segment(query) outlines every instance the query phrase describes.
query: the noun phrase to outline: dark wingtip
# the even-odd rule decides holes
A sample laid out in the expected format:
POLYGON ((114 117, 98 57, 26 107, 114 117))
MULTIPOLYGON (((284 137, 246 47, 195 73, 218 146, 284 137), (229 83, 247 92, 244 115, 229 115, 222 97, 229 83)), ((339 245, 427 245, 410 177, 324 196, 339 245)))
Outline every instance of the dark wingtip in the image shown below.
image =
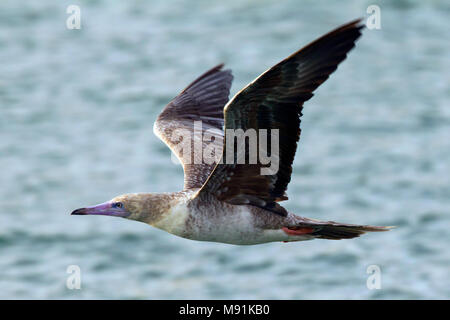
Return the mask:
POLYGON ((212 69, 214 70, 220 70, 224 67, 224 63, 223 62, 217 65, 217 66, 212 69))
POLYGON ((362 28, 366 25, 362 22, 364 21, 364 17, 359 17, 345 24, 340 27, 337 28, 339 29, 341 28, 352 27, 362 28))
POLYGON ((338 27, 321 38, 334 34, 337 34, 345 31, 352 30, 356 30, 361 34, 362 29, 364 29, 366 25, 364 22, 364 18, 360 17, 342 25, 338 27))

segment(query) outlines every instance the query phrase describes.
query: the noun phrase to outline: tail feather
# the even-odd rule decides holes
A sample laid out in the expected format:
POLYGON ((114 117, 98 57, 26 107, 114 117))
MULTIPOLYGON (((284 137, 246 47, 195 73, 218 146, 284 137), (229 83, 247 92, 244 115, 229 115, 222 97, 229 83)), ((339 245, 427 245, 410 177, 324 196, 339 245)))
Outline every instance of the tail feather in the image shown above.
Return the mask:
POLYGON ((375 232, 388 231, 392 228, 390 227, 363 226, 333 225, 322 226, 321 228, 313 233, 317 238, 334 240, 347 239, 358 237, 363 234, 367 232, 375 232))
POLYGON ((326 222, 313 220, 311 219, 309 224, 304 222, 300 225, 294 228, 290 227, 289 229, 303 228, 308 227, 313 228, 314 232, 309 233, 317 238, 333 240, 348 239, 358 237, 363 234, 367 232, 377 232, 388 231, 394 227, 390 226, 382 226, 360 225, 346 224, 338 223, 331 221, 326 222))

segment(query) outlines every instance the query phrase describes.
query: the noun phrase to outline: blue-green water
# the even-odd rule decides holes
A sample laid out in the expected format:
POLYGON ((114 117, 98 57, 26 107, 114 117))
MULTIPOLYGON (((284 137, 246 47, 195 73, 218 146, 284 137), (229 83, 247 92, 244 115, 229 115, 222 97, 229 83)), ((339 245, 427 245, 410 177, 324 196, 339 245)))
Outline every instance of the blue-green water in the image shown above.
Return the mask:
POLYGON ((176 191, 182 187, 182 168, 171 163, 169 150, 152 134, 152 122, 166 103, 193 79, 209 68, 223 61, 235 73, 232 95, 261 72, 315 38, 345 22, 365 14, 370 1, 149 1, 1 1, 0 11, 0 298, 101 299, 141 298, 150 299, 203 298, 240 299, 367 299, 450 298, 450 69, 448 36, 450 12, 448 1, 380 1, 382 30, 366 30, 355 50, 306 105, 302 122, 303 131, 285 207, 301 215, 324 220, 398 226, 394 231, 345 241, 314 241, 298 243, 276 243, 244 247, 184 240, 142 224, 118 218, 69 216, 72 209, 105 201, 121 193, 151 191, 176 191), (66 7, 72 3, 81 7, 81 30, 66 29, 66 7), (68 265, 78 265, 81 270, 81 290, 69 290, 66 286, 68 265), (368 290, 366 268, 372 264, 381 268, 381 290, 368 290))

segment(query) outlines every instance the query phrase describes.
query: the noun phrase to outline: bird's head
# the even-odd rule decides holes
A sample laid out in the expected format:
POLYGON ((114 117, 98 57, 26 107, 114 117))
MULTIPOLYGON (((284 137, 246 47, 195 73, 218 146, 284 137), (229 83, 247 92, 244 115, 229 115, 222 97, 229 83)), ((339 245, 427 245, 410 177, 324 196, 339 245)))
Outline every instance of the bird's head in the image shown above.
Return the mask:
POLYGON ((159 194, 137 193, 127 194, 115 197, 109 201, 97 205, 74 210, 71 214, 74 215, 101 215, 119 217, 140 221, 151 224, 161 216, 168 205, 168 201, 159 194))

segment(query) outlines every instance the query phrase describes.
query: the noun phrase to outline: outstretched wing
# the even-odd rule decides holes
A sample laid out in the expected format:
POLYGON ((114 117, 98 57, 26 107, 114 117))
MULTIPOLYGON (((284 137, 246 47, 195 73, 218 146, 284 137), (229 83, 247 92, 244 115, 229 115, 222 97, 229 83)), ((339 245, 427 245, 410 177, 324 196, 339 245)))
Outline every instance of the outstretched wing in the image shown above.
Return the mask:
MULTIPOLYGON (((362 26, 359 19, 340 27, 318 39, 290 56, 265 72, 242 90, 225 106, 225 129, 241 129, 245 131, 249 129, 255 129, 257 133, 262 129, 267 129, 267 140, 271 142, 271 135, 276 134, 272 129, 278 129, 279 150, 278 155, 278 171, 272 174, 262 175, 261 169, 268 166, 258 162, 254 164, 238 164, 237 159, 241 155, 233 149, 228 151, 226 146, 222 157, 223 161, 217 165, 205 184, 197 195, 212 194, 222 201, 234 204, 251 204, 284 215, 288 213, 276 201, 286 200, 285 192, 291 178, 292 166, 300 134, 300 120, 303 103, 311 98, 315 89, 326 80, 329 76, 346 57, 347 53, 354 47, 356 39, 360 38, 362 26), (226 151, 233 153, 234 162, 228 164, 226 151)), ((249 148, 245 148, 245 159, 249 159, 249 148)), ((226 138, 230 139, 227 131, 226 138)), ((258 142, 258 154, 260 146, 258 142)), ((228 144, 229 139, 224 145, 228 144)))
POLYGON ((223 63, 208 71, 193 82, 166 106, 157 118, 153 128, 155 133, 174 153, 181 162, 184 170, 184 189, 201 188, 217 162, 207 163, 203 161, 202 151, 208 145, 202 138, 205 132, 209 132, 216 147, 222 153, 223 137, 223 108, 227 101, 233 77, 230 70, 222 70, 223 63))

